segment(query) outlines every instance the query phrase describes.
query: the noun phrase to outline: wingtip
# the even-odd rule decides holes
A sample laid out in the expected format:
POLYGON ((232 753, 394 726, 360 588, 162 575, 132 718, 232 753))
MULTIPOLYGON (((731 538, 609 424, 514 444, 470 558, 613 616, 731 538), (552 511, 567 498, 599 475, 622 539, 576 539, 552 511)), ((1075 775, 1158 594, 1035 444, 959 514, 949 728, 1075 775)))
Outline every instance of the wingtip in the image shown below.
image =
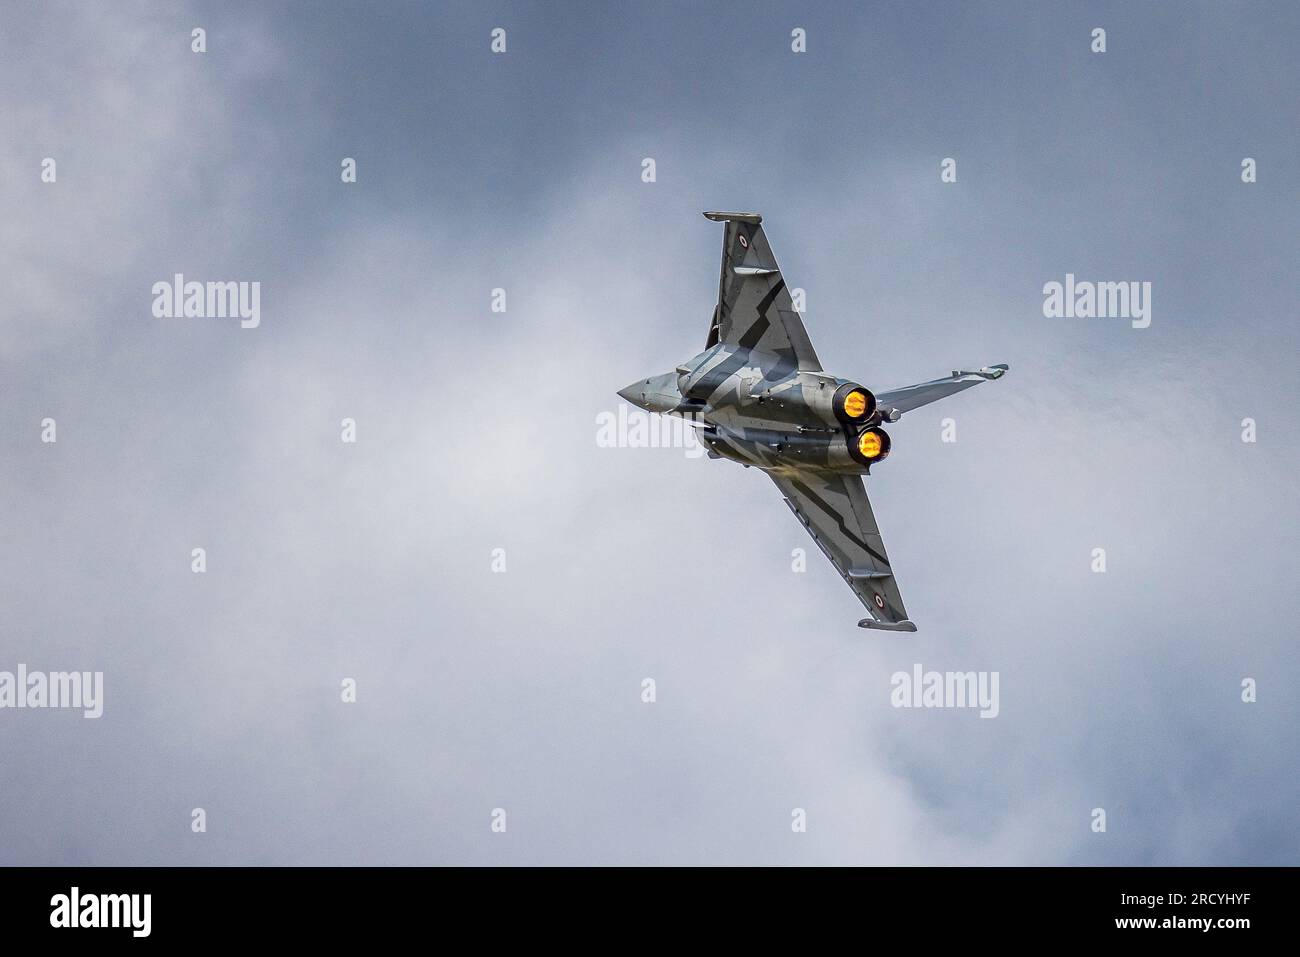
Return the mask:
POLYGON ((996 365, 986 366, 976 370, 952 370, 952 377, 955 379, 965 376, 977 376, 986 380, 994 381, 1005 375, 1009 370, 1009 365, 1005 364, 994 364, 996 365))
POLYGON ((868 617, 859 621, 858 627, 866 629, 898 632, 915 633, 917 629, 915 623, 908 619, 904 619, 897 622, 882 622, 868 617))
POLYGON ((738 221, 750 223, 757 225, 762 223, 762 216, 755 212, 734 212, 706 211, 702 214, 707 218, 715 222, 738 221))

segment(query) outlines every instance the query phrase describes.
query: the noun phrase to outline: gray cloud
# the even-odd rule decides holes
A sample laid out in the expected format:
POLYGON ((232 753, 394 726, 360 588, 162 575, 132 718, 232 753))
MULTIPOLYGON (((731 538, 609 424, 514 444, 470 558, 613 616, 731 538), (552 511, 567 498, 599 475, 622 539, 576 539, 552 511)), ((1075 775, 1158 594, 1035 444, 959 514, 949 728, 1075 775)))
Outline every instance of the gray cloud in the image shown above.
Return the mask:
POLYGON ((5 863, 60 863, 1293 863, 1296 857, 1295 548, 1294 204, 1289 202, 1296 15, 1286 7, 1003 11, 996 6, 758 8, 742 22, 720 9, 581 7, 558 21, 542 6, 503 6, 490 13, 328 4, 311 18, 250 6, 31 6, 19 7, 3 43, 5 251, 0 487, 5 499, 0 667, 103 669, 105 717, 0 711, 5 863), (859 608, 758 474, 670 449, 598 449, 595 418, 636 375, 665 371, 700 348, 716 291, 719 234, 700 209, 758 207, 791 283, 808 289, 808 327, 828 367, 882 389, 983 362, 1010 362, 1010 377, 904 418, 870 488, 919 635, 886 639, 854 628, 859 608), (1153 326, 1042 317, 1042 284, 1066 274, 1154 282, 1153 326), (262 325, 151 318, 149 286, 172 275, 262 281, 262 325), (889 676, 913 666, 1002 673, 1000 717, 891 709, 889 676), (1088 29, 1108 27, 1110 53, 1087 54, 1088 29), (508 27, 510 53, 492 58, 487 31, 508 27), (787 53, 792 25, 808 27, 809 54, 787 53), (358 157, 359 183, 338 183, 339 158, 358 157), (1244 155, 1260 159, 1260 183, 1238 182, 1244 155), (209 54, 188 52, 194 25, 209 28, 209 54), (958 158, 958 184, 938 183, 941 157, 958 158), (59 419, 57 445, 37 441, 45 415, 59 419), (1258 704, 1239 702, 1242 677, 1260 680, 1258 704), (791 549, 812 550, 806 575, 790 573, 791 549), (508 809, 508 834, 488 832, 491 808, 508 809), (44 155, 59 159, 58 184, 38 180, 44 155), (1259 420, 1258 444, 1237 440, 1244 416, 1259 420), (790 833, 791 808, 808 809, 808 834, 790 833), (657 158, 659 182, 640 183, 641 157, 657 158), (358 680, 359 702, 339 703, 341 678, 358 680), (196 545, 209 549, 208 574, 188 570, 196 545), (1108 808, 1108 834, 1087 829, 1095 806, 1108 808), (642 677, 657 679, 659 702, 639 703, 642 677), (1108 549, 1107 575, 1087 569, 1095 546, 1108 549), (358 420, 357 444, 339 442, 341 418, 358 420), (208 810, 209 833, 189 833, 195 806, 208 810), (491 549, 506 548, 508 573, 490 573, 491 549), (508 313, 488 311, 496 286, 508 289, 508 313), (957 419, 959 442, 938 441, 946 416, 957 419))

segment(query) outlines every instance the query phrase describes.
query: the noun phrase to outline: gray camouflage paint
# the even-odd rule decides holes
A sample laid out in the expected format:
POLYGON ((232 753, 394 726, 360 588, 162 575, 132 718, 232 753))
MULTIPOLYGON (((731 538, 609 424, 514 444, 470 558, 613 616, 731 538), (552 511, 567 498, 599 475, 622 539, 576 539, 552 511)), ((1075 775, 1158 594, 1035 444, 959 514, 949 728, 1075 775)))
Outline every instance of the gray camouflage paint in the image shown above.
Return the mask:
POLYGON ((897 420, 905 412, 1004 374, 1008 367, 1000 364, 876 395, 876 409, 852 423, 837 413, 836 398, 861 385, 824 373, 756 213, 705 213, 706 218, 725 223, 718 301, 703 352, 668 373, 638 381, 618 392, 622 398, 648 411, 685 417, 698 425, 700 438, 712 458, 725 458, 764 470, 778 486, 788 506, 872 616, 859 622, 862 627, 912 632, 916 626, 909 620, 863 482, 872 464, 855 453, 861 432, 897 420))

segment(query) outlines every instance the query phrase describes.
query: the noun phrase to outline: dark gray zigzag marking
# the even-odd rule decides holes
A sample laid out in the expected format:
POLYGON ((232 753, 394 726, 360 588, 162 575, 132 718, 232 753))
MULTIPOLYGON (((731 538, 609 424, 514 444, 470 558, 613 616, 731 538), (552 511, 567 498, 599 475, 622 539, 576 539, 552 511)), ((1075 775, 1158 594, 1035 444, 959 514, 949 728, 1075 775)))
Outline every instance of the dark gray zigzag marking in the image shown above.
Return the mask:
POLYGON ((826 515, 834 520, 838 528, 848 539, 856 544, 887 568, 891 568, 888 561, 865 541, 849 529, 839 511, 837 510, 800 481, 791 479, 791 485, 799 491, 822 510, 826 515))
POLYGON ((772 304, 785 286, 784 280, 780 279, 760 301, 757 309, 758 317, 754 322, 743 334, 737 344, 739 351, 733 353, 703 376, 690 390, 691 396, 698 398, 707 398, 730 377, 749 362, 749 351, 759 342, 770 326, 771 322, 767 314, 772 304))
POLYGON ((758 318, 744 334, 738 339, 738 345, 748 350, 754 348, 771 325, 767 313, 777 297, 785 287, 784 278, 778 280, 764 297, 760 301, 757 308, 758 318))

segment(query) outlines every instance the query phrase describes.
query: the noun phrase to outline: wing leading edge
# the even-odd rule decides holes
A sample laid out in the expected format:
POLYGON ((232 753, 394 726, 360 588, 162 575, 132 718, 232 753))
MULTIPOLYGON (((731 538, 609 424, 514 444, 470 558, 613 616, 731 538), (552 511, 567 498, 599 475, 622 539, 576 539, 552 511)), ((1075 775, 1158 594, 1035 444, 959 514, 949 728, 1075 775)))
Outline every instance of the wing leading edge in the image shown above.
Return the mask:
POLYGON ((790 471, 769 473, 792 511, 873 617, 858 622, 861 627, 914 633, 916 625, 909 621, 861 476, 827 473, 790 471))

